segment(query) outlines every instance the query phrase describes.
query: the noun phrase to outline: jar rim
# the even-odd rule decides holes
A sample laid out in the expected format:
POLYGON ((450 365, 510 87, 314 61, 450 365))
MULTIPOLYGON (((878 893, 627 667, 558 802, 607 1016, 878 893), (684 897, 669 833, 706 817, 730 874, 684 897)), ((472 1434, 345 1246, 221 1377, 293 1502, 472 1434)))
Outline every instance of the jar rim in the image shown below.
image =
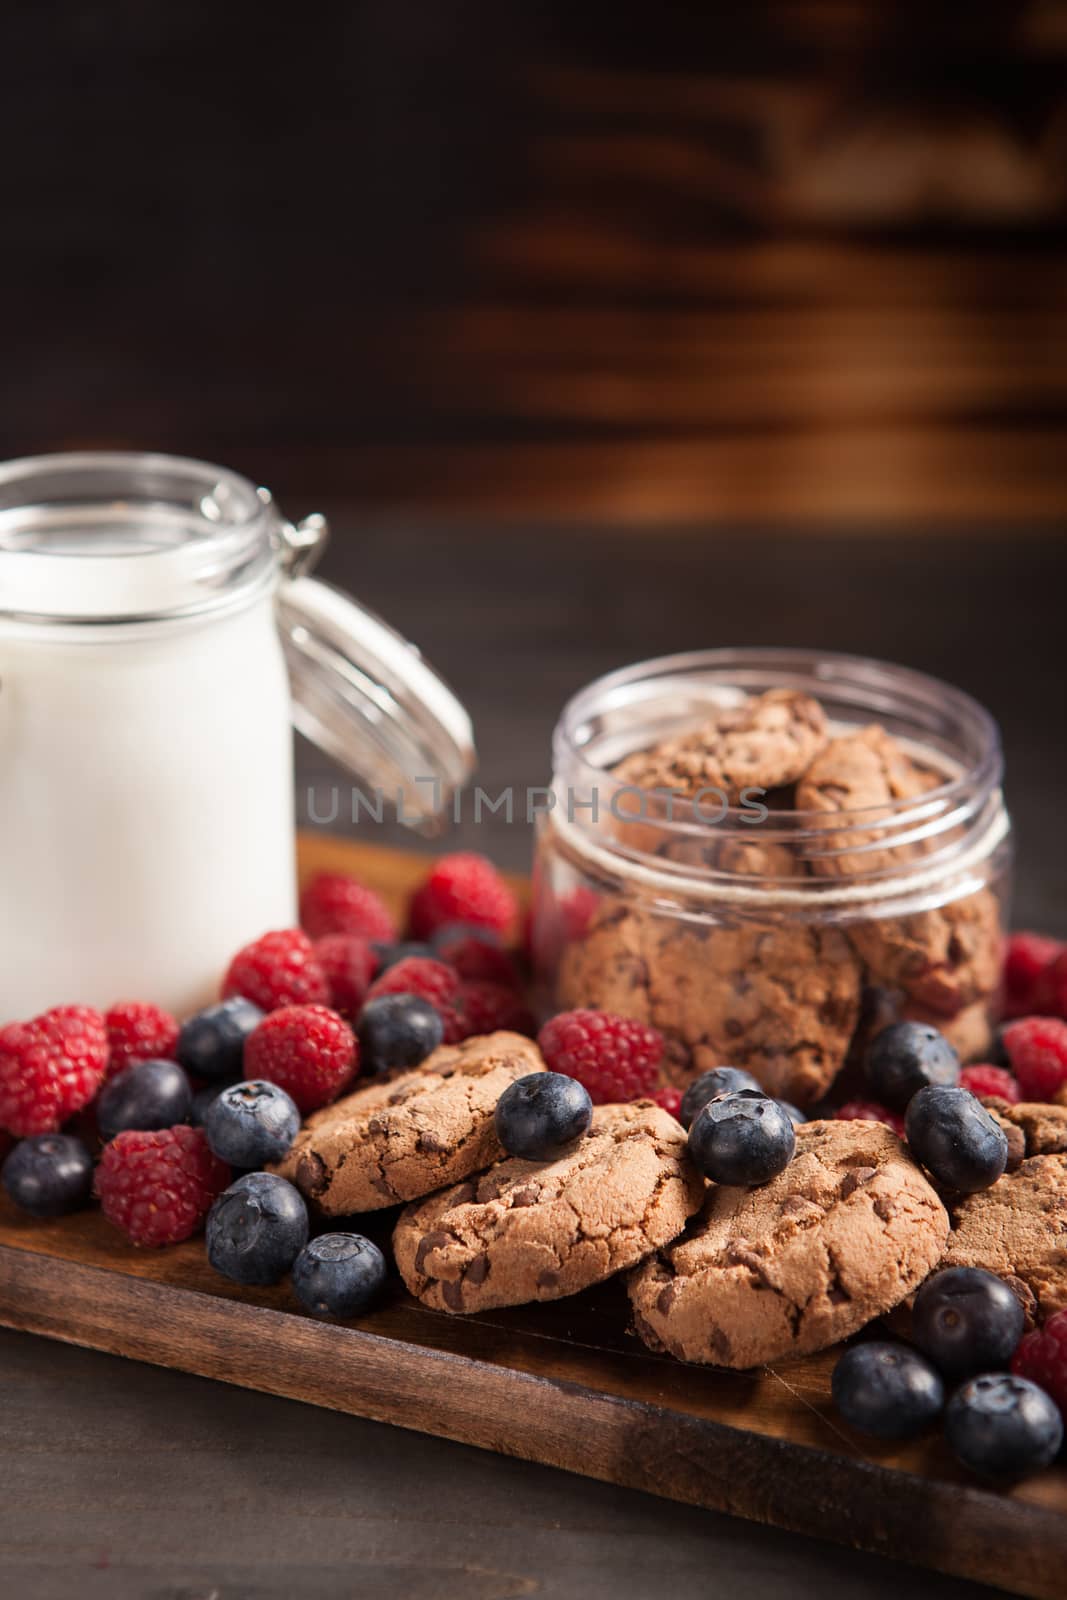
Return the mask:
MULTIPOLYGON (((746 688, 741 680, 759 675, 775 678, 759 687, 799 687, 810 693, 850 691, 871 722, 891 711, 885 696, 910 695, 912 704, 924 703, 948 708, 975 737, 975 758, 942 783, 918 796, 889 800, 874 807, 846 809, 833 813, 835 832, 845 832, 851 820, 869 827, 874 812, 884 822, 900 823, 912 816, 919 821, 936 806, 940 811, 975 790, 993 790, 1002 778, 1002 753, 998 726, 989 712, 966 692, 915 669, 852 654, 788 648, 722 647, 650 658, 600 676, 571 697, 563 707, 554 735, 554 760, 557 773, 572 766, 592 780, 615 782, 611 770, 586 758, 580 734, 592 715, 620 692, 637 684, 672 678, 692 680, 698 672, 727 671, 735 687, 746 688), (870 701, 858 697, 866 689, 870 701)), ((776 823, 798 825, 817 819, 825 831, 826 811, 775 808, 776 823)), ((672 808, 683 831, 708 827, 692 803, 679 796, 672 808)), ((725 807, 723 819, 740 819, 744 806, 725 807)), ((634 785, 621 782, 614 787, 632 789, 634 785)))
POLYGON ((1002 765, 999 732, 991 715, 966 693, 911 669, 848 654, 789 649, 728 648, 683 653, 640 662, 599 678, 569 700, 556 727, 552 816, 544 819, 577 850, 657 886, 741 900, 892 897, 906 878, 946 879, 968 869, 995 849, 1006 825, 1000 787, 1002 765), (870 807, 836 811, 760 807, 746 815, 746 795, 762 798, 765 790, 742 791, 742 805, 723 803, 716 817, 666 789, 643 789, 613 775, 623 756, 693 727, 717 708, 742 704, 746 693, 793 687, 820 698, 835 733, 879 721, 923 764, 945 775, 944 782, 921 793, 870 807), (754 864, 745 851, 732 862, 727 845, 787 846, 792 871, 778 858, 754 864), (641 795, 638 810, 621 800, 641 795))
POLYGON ((272 581, 278 564, 278 514, 269 495, 238 473, 213 463, 156 452, 92 451, 25 456, 0 464, 0 616, 17 623, 91 627, 189 617, 245 603, 272 581))

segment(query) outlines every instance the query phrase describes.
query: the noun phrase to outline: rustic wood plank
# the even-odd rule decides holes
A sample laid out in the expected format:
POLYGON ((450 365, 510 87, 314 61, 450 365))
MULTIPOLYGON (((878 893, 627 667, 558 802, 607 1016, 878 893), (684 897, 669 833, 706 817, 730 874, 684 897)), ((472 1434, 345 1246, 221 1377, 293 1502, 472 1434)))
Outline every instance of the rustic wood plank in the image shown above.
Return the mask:
POLYGON ((426 1342, 411 1342, 358 1328, 334 1327, 215 1294, 181 1289, 131 1273, 112 1272, 0 1244, 0 1320, 7 1325, 542 1462, 570 1471, 837 1541, 981 1581, 998 1581, 1020 1594, 1056 1600, 1067 1550, 1067 1520, 1061 1510, 820 1450, 665 1405, 636 1382, 614 1393, 558 1373, 549 1356, 505 1365, 426 1342))
MULTIPOLYGON (((209 1270, 199 1240, 160 1253, 135 1251, 93 1211, 53 1223, 36 1222, 0 1208, 0 1324, 438 1435, 683 1501, 823 1537, 1048 1600, 1059 1595, 1067 1547, 1067 1473, 1052 1469, 1005 1495, 977 1487, 953 1465, 939 1439, 882 1447, 851 1433, 834 1415, 827 1399, 832 1352, 746 1374, 683 1367, 646 1351, 627 1331, 626 1303, 618 1283, 548 1306, 455 1319, 419 1306, 395 1283, 381 1306, 352 1326, 324 1325, 302 1315, 287 1285, 252 1292, 226 1283, 209 1270)), ((315 836, 302 842, 301 872, 348 867, 398 902, 425 870, 425 858, 315 836)), ((388 1216, 368 1224, 387 1233, 388 1216)))

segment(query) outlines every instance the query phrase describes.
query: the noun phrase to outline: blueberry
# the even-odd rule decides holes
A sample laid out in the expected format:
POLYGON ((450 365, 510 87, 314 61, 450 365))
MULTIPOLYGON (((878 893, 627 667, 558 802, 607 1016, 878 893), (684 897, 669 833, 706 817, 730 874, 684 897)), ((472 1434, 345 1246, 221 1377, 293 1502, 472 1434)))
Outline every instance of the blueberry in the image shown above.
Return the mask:
POLYGON ((792 1104, 779 1098, 776 1102, 784 1111, 793 1125, 797 1126, 805 1124, 808 1120, 807 1116, 798 1108, 792 1104))
POLYGON ((297 1189, 284 1178, 261 1172, 243 1175, 216 1199, 209 1213, 206 1226, 207 1256, 212 1267, 225 1277, 243 1285, 265 1285, 277 1283, 289 1271, 308 1241, 309 1225, 305 1202, 297 1189))
POLYGON ((437 929, 431 936, 432 950, 442 960, 441 952, 446 951, 455 944, 470 940, 482 943, 497 948, 501 948, 501 938, 495 930, 479 925, 461 922, 452 922, 437 929))
POLYGON ((970 1194, 989 1187, 1004 1173, 1008 1154, 1007 1139, 1002 1128, 975 1096, 965 1089, 932 1085, 919 1091, 910 1102, 905 1117, 906 1137, 913 1154, 943 1187, 970 1194))
POLYGON ((192 1091, 186 1074, 176 1063, 164 1060, 149 1060, 128 1066, 106 1082, 101 1091, 96 1106, 97 1121, 102 1140, 109 1141, 122 1131, 130 1129, 145 1130, 165 1129, 188 1121, 192 1106, 192 1091))
POLYGON ((758 1091, 743 1089, 718 1095, 701 1109, 689 1130, 688 1145, 690 1155, 699 1169, 715 1182, 726 1185, 753 1186, 763 1184, 784 1170, 793 1158, 796 1140, 792 1122, 778 1103, 758 1091))
POLYGON ((264 1013, 243 996, 234 996, 191 1017, 182 1025, 176 1050, 177 1059, 186 1070, 195 1076, 213 1082, 233 1081, 242 1074, 244 1045, 247 1039, 263 1019, 264 1013))
POLYGON ((834 1403, 844 1420, 860 1431, 886 1439, 904 1439, 919 1433, 940 1413, 944 1402, 944 1385, 933 1365, 922 1355, 902 1344, 879 1341, 854 1346, 840 1357, 834 1369, 831 1386, 834 1403))
POLYGON ((957 1052, 933 1026, 916 1022, 900 1022, 882 1030, 868 1046, 864 1059, 864 1073, 875 1099, 892 1109, 904 1110, 914 1094, 929 1085, 952 1086, 958 1084, 960 1069, 957 1052))
POLYGON ((913 1307, 912 1338, 948 1379, 959 1379, 1007 1366, 1024 1330, 1024 1308, 1006 1283, 994 1274, 977 1268, 953 1267, 936 1272, 920 1287, 913 1307))
POLYGON ((434 949, 429 943, 418 941, 405 941, 391 944, 373 940, 371 946, 377 962, 376 977, 380 975, 402 960, 412 957, 431 959, 439 959, 434 949))
POLYGON ((444 1028, 441 1016, 430 1003, 421 997, 409 994, 381 995, 367 1002, 360 1013, 356 1027, 362 1071, 381 1075, 395 1068, 417 1066, 442 1043, 444 1028))
POLYGON ((955 1391, 945 1411, 945 1437, 950 1448, 960 1463, 975 1473, 994 1482, 1011 1483, 1052 1463, 1063 1441, 1063 1425, 1057 1406, 1043 1390, 1029 1380, 1000 1372, 976 1376, 955 1391))
POLYGON ((88 1148, 78 1139, 57 1132, 25 1138, 9 1152, 0 1171, 0 1181, 12 1201, 23 1210, 39 1218, 57 1217, 75 1211, 87 1203, 91 1195, 93 1178, 93 1163, 88 1148))
POLYGON ((304 1308, 317 1317, 345 1319, 358 1315, 378 1296, 386 1277, 386 1262, 381 1250, 370 1240, 358 1234, 335 1232, 321 1235, 306 1245, 297 1257, 292 1273, 293 1289, 304 1308))
POLYGON ((555 1156, 562 1147, 585 1134, 591 1124, 593 1107, 589 1092, 574 1078, 555 1072, 535 1072, 515 1081, 501 1095, 495 1110, 495 1128, 498 1139, 509 1154, 532 1160, 548 1160, 555 1156))
POLYGON ((723 1066, 710 1069, 703 1073, 688 1086, 683 1096, 679 1113, 679 1119, 684 1127, 690 1127, 700 1110, 715 1096, 732 1091, 745 1090, 761 1091, 761 1086, 753 1075, 742 1069, 723 1066))
MULTIPOLYGON (((203 1126, 205 1116, 208 1108, 225 1088, 231 1084, 209 1083, 194 1093, 189 1118, 191 1124, 198 1127, 203 1126)), ((243 1081, 237 1078, 237 1082, 243 1081)))
POLYGON ((279 1086, 263 1080, 245 1080, 222 1089, 204 1112, 203 1127, 209 1146, 220 1159, 236 1167, 256 1168, 281 1159, 288 1151, 300 1127, 300 1113, 293 1099, 279 1086))

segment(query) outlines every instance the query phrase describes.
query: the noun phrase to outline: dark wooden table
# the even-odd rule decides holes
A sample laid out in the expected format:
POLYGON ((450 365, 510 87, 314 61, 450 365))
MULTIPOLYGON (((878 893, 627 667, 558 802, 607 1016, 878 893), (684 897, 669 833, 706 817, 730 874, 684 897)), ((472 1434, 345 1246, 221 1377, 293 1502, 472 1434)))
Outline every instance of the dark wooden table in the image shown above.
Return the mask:
MULTIPOLYGON (((789 1595, 896 1597, 902 1584, 935 1598, 987 1591, 776 1532, 420 1436, 5 1332, 0 1335, 0 1569, 11 1592, 29 1600, 110 1597, 366 1596, 474 1600, 535 1594, 566 1597, 789 1595)), ((1010 793, 1021 837, 1018 903, 1023 920, 1067 932, 1061 816, 1067 765, 1063 739, 1062 638, 1067 549, 1056 536, 1011 529, 979 537, 868 532, 820 537, 708 527, 665 531, 652 542, 609 528, 514 529, 496 539, 458 526, 388 524, 326 501, 341 534, 323 569, 416 637, 469 703, 478 724, 485 786, 544 781, 552 722, 564 697, 597 671, 670 648, 727 643, 790 643, 868 651, 941 673, 975 692, 1002 718, 1010 762, 1010 793)), ((520 870, 529 859, 527 830, 498 822, 460 836, 520 870)), ((300 790, 338 780, 327 762, 301 747, 300 790)))

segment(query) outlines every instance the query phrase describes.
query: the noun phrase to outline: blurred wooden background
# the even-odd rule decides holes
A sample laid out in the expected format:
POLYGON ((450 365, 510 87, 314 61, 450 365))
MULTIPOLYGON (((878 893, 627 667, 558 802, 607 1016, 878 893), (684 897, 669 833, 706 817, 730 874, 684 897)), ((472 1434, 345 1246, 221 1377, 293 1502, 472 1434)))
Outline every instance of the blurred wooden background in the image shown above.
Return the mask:
POLYGON ((515 520, 577 518, 626 523, 768 520, 828 525, 1023 522, 1063 527, 1067 501, 1067 11, 1064 0, 897 3, 893 0, 757 0, 729 6, 502 0, 360 0, 299 10, 188 0, 180 7, 59 2, 9 10, 0 26, 3 343, 0 454, 86 444, 156 445, 224 459, 292 493, 335 496, 387 514, 515 520))

